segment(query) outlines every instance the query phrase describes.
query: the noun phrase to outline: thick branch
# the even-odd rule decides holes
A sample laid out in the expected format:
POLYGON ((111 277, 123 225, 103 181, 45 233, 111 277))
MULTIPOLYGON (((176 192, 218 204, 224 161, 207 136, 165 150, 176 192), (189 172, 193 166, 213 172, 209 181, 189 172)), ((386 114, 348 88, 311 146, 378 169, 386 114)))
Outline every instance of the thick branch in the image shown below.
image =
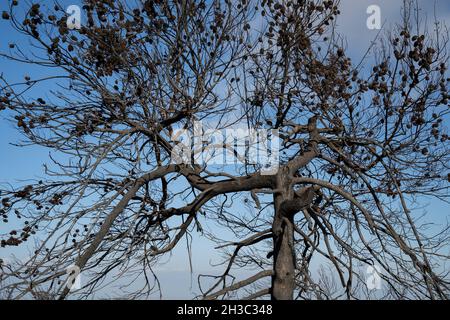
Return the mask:
POLYGON ((253 276, 242 281, 240 281, 219 291, 204 298, 206 300, 212 300, 231 291, 234 291, 250 284, 262 278, 269 276, 271 276, 273 272, 270 270, 265 270, 258 273, 253 276))

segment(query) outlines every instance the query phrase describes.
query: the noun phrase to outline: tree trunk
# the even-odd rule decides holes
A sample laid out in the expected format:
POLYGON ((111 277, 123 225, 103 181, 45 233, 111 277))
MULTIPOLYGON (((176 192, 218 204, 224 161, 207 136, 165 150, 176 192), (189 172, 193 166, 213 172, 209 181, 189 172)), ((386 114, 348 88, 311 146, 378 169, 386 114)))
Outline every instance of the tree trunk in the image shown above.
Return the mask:
POLYGON ((293 235, 293 225, 292 221, 284 222, 282 223, 281 234, 274 236, 274 273, 272 277, 272 289, 271 296, 273 300, 292 300, 294 295, 295 279, 295 260, 292 245, 294 240, 293 235))
MULTIPOLYGON (((290 191, 288 187, 285 193, 275 195, 274 199, 275 209, 275 215, 273 225, 273 234, 274 232, 273 243, 274 247, 273 252, 273 270, 271 294, 272 300, 293 300, 295 283, 295 255, 293 251, 294 235, 293 220, 293 216, 286 216, 283 214, 282 205, 284 199, 290 191)), ((277 184, 284 189, 288 185, 286 177, 280 176, 277 184)))

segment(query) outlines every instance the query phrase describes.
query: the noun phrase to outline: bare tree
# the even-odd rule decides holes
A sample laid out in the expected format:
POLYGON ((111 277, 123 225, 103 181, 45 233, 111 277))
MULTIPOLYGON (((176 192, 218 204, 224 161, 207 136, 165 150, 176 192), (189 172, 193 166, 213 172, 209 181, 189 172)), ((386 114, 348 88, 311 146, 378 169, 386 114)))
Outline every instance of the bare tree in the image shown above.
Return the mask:
MULTIPOLYGON (((1 247, 21 246, 35 238, 34 254, 25 261, 19 260, 3 265, 3 290, 8 298, 65 298, 70 292, 65 284, 66 268, 75 264, 89 279, 77 293, 79 297, 89 297, 107 281, 117 281, 124 277, 143 285, 129 297, 146 297, 160 287, 154 265, 194 232, 217 243, 217 249, 223 252, 223 274, 199 276, 200 298, 211 299, 233 297, 253 299, 270 295, 272 299, 306 299, 357 298, 365 295, 365 280, 360 268, 379 265, 386 289, 383 298, 411 298, 446 299, 449 294, 449 279, 444 265, 448 259, 448 226, 430 227, 439 222, 414 210, 423 195, 448 203, 450 178, 448 136, 443 122, 449 113, 448 34, 440 24, 431 33, 421 26, 410 2, 404 6, 404 22, 379 39, 381 45, 372 48, 376 62, 368 58, 353 64, 334 25, 339 12, 339 1, 248 1, 190 1, 104 1, 84 0, 82 28, 68 28, 68 15, 60 5, 24 7, 14 0, 2 15, 12 28, 33 43, 30 48, 11 43, 9 51, 0 54, 9 63, 25 63, 49 70, 15 83, 0 77, 0 109, 14 121, 24 136, 23 145, 39 145, 51 151, 43 180, 2 187, 0 212, 3 216, 1 247), (278 171, 273 174, 263 174, 261 165, 243 161, 237 169, 194 163, 173 163, 172 155, 180 142, 172 139, 177 128, 194 134, 194 121, 201 121, 220 131, 243 123, 249 128, 277 128, 281 142, 278 171), (234 275, 238 267, 255 271, 251 278, 237 279, 234 275), (331 272, 314 272, 314 262, 329 261, 331 272), (224 233, 216 230, 227 230, 232 239, 222 239, 224 233), (211 286, 203 289, 205 276, 211 286), (206 223, 216 224, 214 228, 205 228, 206 223), (42 96, 34 94, 41 87, 42 96)), ((223 146, 235 153, 234 144, 223 146)))

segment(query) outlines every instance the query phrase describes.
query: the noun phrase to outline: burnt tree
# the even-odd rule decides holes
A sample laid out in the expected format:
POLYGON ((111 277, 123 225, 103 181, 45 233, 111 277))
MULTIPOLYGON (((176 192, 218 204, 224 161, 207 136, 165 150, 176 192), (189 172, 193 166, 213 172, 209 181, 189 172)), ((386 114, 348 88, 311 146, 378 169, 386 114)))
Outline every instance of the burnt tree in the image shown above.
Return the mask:
POLYGON ((449 140, 445 125, 449 113, 448 34, 440 24, 431 32, 421 27, 410 3, 405 2, 403 24, 383 34, 362 62, 354 62, 346 55, 347 49, 334 27, 340 13, 338 1, 301 0, 291 1, 190 1, 136 1, 84 0, 80 30, 67 28, 69 16, 60 5, 33 4, 30 8, 19 1, 10 1, 2 16, 1 26, 27 40, 9 44, 9 49, 0 53, 2 64, 38 66, 42 73, 25 75, 23 81, 12 81, 6 72, 0 76, 0 109, 25 137, 19 145, 38 145, 49 150, 50 156, 41 180, 1 185, 1 247, 28 246, 34 253, 25 260, 2 262, 1 291, 8 298, 64 298, 70 293, 65 281, 68 266, 79 266, 86 280, 75 296, 88 298, 107 279, 137 279, 143 287, 131 293, 131 297, 147 296, 158 289, 159 283, 154 267, 181 242, 189 243, 193 233, 215 242, 223 254, 223 273, 199 276, 200 298, 211 299, 233 297, 252 299, 270 295, 272 299, 356 298, 368 295, 362 267, 380 265, 384 285, 383 298, 414 298, 445 299, 449 296, 448 259, 448 227, 428 214, 420 217, 415 209, 423 196, 449 203, 449 140), (209 124, 210 128, 222 130, 240 125, 250 128, 277 129, 281 140, 278 171, 272 174, 261 174, 262 165, 243 162, 234 168, 192 163, 173 163, 171 155, 179 142, 171 139, 177 128, 192 133, 197 119, 209 124), (237 279, 233 276, 240 267, 255 272, 249 279, 237 279), (331 272, 315 271, 315 264, 328 261, 331 272), (204 276, 215 281, 204 290, 204 276), (204 228, 208 223, 216 226, 210 230, 204 228))

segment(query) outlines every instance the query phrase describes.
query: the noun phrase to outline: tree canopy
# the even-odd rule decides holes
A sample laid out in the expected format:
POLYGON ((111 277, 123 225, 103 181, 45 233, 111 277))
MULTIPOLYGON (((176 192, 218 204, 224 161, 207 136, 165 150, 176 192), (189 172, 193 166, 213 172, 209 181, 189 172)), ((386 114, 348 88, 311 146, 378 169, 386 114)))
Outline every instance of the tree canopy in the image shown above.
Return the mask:
MULTIPOLYGON (((34 4, 24 10, 18 1, 10 1, 9 10, 2 13, 2 28, 12 28, 30 41, 31 45, 11 43, 7 52, 1 52, 2 62, 35 65, 46 71, 15 83, 0 75, 0 110, 14 121, 27 143, 50 149, 49 165, 45 167, 45 179, 0 187, 0 214, 4 217, 0 229, 1 247, 32 246, 33 253, 26 261, 18 260, 4 265, 0 284, 7 298, 65 298, 70 292, 65 283, 66 269, 72 265, 78 266, 87 280, 75 294, 86 298, 96 291, 107 277, 139 279, 141 288, 130 293, 131 297, 145 297, 159 288, 158 276, 153 268, 181 242, 195 234, 215 243, 223 258, 223 273, 200 276, 200 298, 214 299, 223 297, 289 299, 358 298, 368 293, 360 266, 380 266, 385 287, 383 298, 415 298, 444 299, 449 297, 449 279, 444 266, 448 261, 448 226, 430 227, 435 221, 414 211, 418 197, 425 196, 449 203, 450 151, 445 123, 449 113, 448 34, 440 24, 432 32, 420 26, 409 2, 405 3, 403 23, 381 35, 379 44, 372 47, 373 58, 354 63, 349 57, 343 36, 336 33, 335 22, 340 13, 339 0, 254 1, 250 0, 164 1, 85 0, 82 9, 83 18, 80 29, 67 27, 70 16, 63 7, 34 4), (193 134, 196 120, 211 129, 224 130, 238 127, 277 130, 280 142, 278 167, 274 174, 265 174, 261 165, 244 160, 231 167, 201 163, 174 163, 171 155, 180 142, 172 137, 179 128, 193 134), (311 265, 315 258, 328 262, 337 281, 315 276, 311 265), (233 273, 238 267, 254 271, 249 279, 235 279, 233 273), (234 237, 223 239, 221 230, 227 230, 234 237), (44 88, 38 97, 34 88, 44 88), (201 282, 211 278, 206 289, 201 282), (205 228, 211 222, 215 228, 205 228)), ((235 145, 224 146, 233 153, 235 145)))

